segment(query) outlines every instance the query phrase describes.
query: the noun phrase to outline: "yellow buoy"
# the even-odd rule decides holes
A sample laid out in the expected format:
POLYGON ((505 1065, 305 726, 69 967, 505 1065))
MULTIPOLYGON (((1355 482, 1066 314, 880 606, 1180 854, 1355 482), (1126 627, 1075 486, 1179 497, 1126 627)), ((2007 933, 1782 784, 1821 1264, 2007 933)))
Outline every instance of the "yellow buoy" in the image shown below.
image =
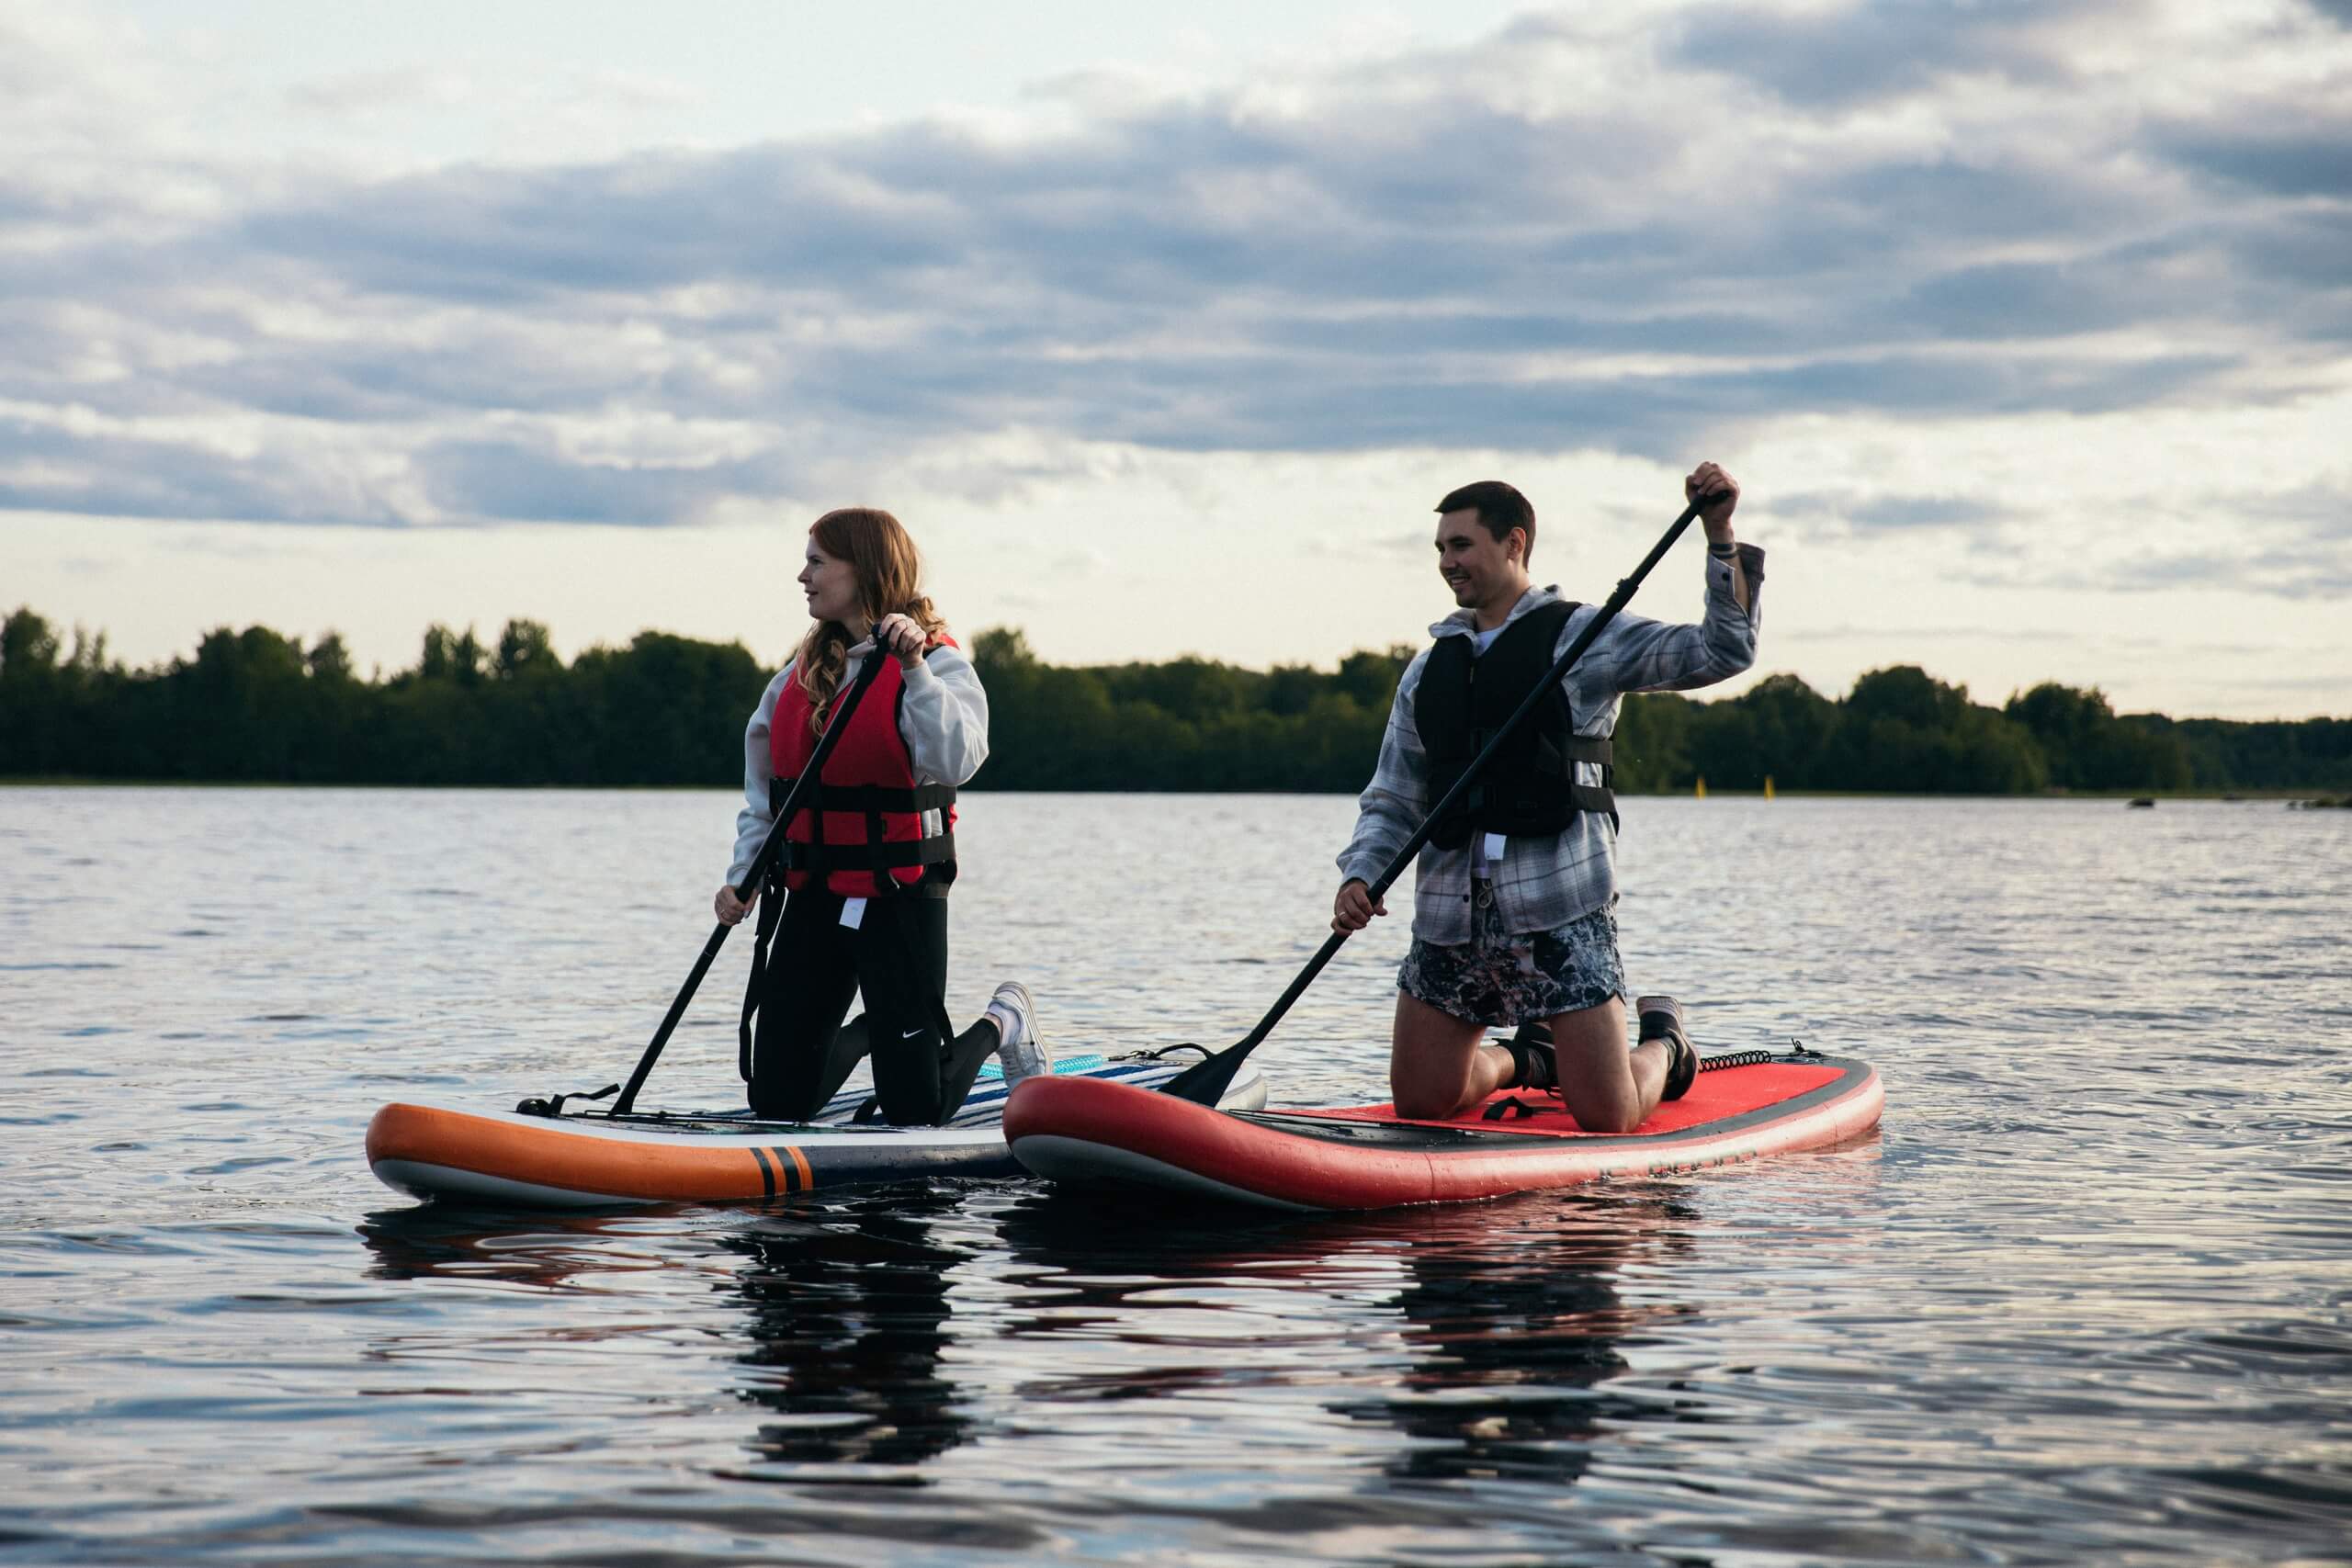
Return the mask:
POLYGON ((1763 785, 1763 796, 1768 801, 1775 798, 1774 784, 1771 775, 1766 775, 1763 785))
POLYGON ((1696 780, 1694 794, 1695 798, 1706 798, 1707 792, 1703 776, 1699 776, 1696 780))

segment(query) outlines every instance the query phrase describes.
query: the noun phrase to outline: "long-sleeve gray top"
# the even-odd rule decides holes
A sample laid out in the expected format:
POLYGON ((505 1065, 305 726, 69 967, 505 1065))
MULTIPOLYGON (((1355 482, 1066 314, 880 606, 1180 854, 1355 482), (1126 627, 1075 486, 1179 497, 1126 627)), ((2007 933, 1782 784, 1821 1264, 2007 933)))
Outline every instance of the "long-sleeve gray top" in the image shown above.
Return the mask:
MULTIPOLYGON (((1621 613, 1563 677, 1576 734, 1603 739, 1613 733, 1621 693, 1690 689, 1721 682, 1751 667, 1760 623, 1763 550, 1742 544, 1736 557, 1749 592, 1745 611, 1735 595, 1732 560, 1707 558, 1704 617, 1696 625, 1670 625, 1621 613)), ((1607 815, 1586 812, 1555 838, 1509 838, 1498 863, 1484 865, 1506 930, 1519 933, 1551 931, 1614 901, 1614 827, 1607 815)), ((1424 649, 1400 678, 1374 777, 1360 797, 1359 822, 1337 862, 1344 878, 1374 881, 1411 836, 1434 803, 1428 791, 1428 761, 1414 722, 1414 698, 1429 656, 1424 649)), ((1483 840, 1449 850, 1426 845, 1416 863, 1413 934, 1436 945, 1459 945, 1471 940, 1474 854, 1483 857, 1483 840)), ((1476 635, 1473 612, 1463 609, 1430 627, 1432 638, 1476 635)), ((1600 611, 1587 604, 1564 622, 1554 649, 1555 659, 1600 611)), ((1528 589, 1504 624, 1559 597, 1556 587, 1528 589)), ((1578 763, 1580 782, 1600 784, 1597 764, 1578 763)))

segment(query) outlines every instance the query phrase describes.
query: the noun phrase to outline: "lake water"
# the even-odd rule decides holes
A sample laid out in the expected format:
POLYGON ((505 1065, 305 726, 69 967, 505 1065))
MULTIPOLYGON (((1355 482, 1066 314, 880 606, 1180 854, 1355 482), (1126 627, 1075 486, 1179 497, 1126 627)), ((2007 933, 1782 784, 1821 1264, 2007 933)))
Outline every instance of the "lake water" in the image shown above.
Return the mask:
MULTIPOLYGON (((731 829, 723 795, 153 789, 0 789, 0 1552, 7 1562, 446 1562, 2245 1563, 2352 1562, 2352 815, 2222 803, 1629 800, 1622 862, 1628 978, 1685 998, 1703 1051, 1804 1042, 1876 1063, 1889 1089, 1882 1134, 1857 1145, 1693 1176, 1458 1208, 1298 1223, 1147 1203, 1104 1209, 1016 1179, 820 1194, 772 1206, 568 1218, 419 1208, 373 1180, 360 1143, 378 1103, 417 1095, 491 1106, 623 1077, 699 949, 731 829)), ((1347 798, 1012 795, 968 801, 949 1010, 968 1019, 1000 977, 1027 978, 1062 1049, 1227 1042, 1243 1034, 1322 938, 1347 798)), ((1258 1056, 1284 1102, 1380 1098, 1401 915, 1352 942, 1258 1056)), ((733 1095, 733 1019, 748 943, 737 938, 648 1088, 647 1103, 722 1102, 733 1095)))

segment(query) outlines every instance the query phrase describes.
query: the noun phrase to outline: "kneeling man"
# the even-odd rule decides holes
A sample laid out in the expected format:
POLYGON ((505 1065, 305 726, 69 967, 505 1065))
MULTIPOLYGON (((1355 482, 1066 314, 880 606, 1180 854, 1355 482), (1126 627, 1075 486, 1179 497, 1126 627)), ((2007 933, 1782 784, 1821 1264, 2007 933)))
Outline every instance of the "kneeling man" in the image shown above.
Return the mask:
MULTIPOLYGON (((1747 670, 1754 661, 1764 554, 1732 536, 1737 486, 1717 465, 1703 462, 1685 481, 1686 497, 1724 496, 1700 514, 1708 538, 1705 614, 1697 625, 1668 625, 1622 614, 1605 628, 1432 834, 1418 861, 1411 951, 1400 970, 1390 1078, 1397 1112, 1417 1119, 1451 1119, 1503 1088, 1556 1091, 1579 1125, 1591 1132, 1627 1133, 1690 1087, 1698 1061, 1673 998, 1644 996, 1638 1004, 1640 1044, 1626 1051, 1623 978, 1614 923, 1616 829, 1610 741, 1623 692, 1702 688, 1747 670), (1487 1029, 1517 1026, 1518 1036, 1502 1043, 1481 1043, 1487 1029)), ((1537 525, 1532 504, 1510 485, 1487 480, 1453 491, 1438 504, 1437 566, 1457 605, 1403 674, 1354 833, 1340 857, 1334 931, 1355 931, 1387 911, 1368 887, 1599 607, 1566 601, 1528 575, 1537 525)))

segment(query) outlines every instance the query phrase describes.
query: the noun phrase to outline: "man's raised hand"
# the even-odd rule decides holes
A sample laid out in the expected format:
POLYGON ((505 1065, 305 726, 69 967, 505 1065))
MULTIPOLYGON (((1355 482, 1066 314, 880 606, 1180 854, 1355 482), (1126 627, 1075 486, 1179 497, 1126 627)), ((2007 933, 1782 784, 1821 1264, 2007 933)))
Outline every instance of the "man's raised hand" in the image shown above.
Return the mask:
POLYGON ((1736 480, 1717 464, 1708 461, 1700 464, 1685 480, 1686 502, 1694 502, 1702 496, 1721 492, 1727 494, 1727 499, 1702 511, 1700 519, 1711 538, 1727 538, 1733 513, 1738 499, 1739 488, 1736 480))

